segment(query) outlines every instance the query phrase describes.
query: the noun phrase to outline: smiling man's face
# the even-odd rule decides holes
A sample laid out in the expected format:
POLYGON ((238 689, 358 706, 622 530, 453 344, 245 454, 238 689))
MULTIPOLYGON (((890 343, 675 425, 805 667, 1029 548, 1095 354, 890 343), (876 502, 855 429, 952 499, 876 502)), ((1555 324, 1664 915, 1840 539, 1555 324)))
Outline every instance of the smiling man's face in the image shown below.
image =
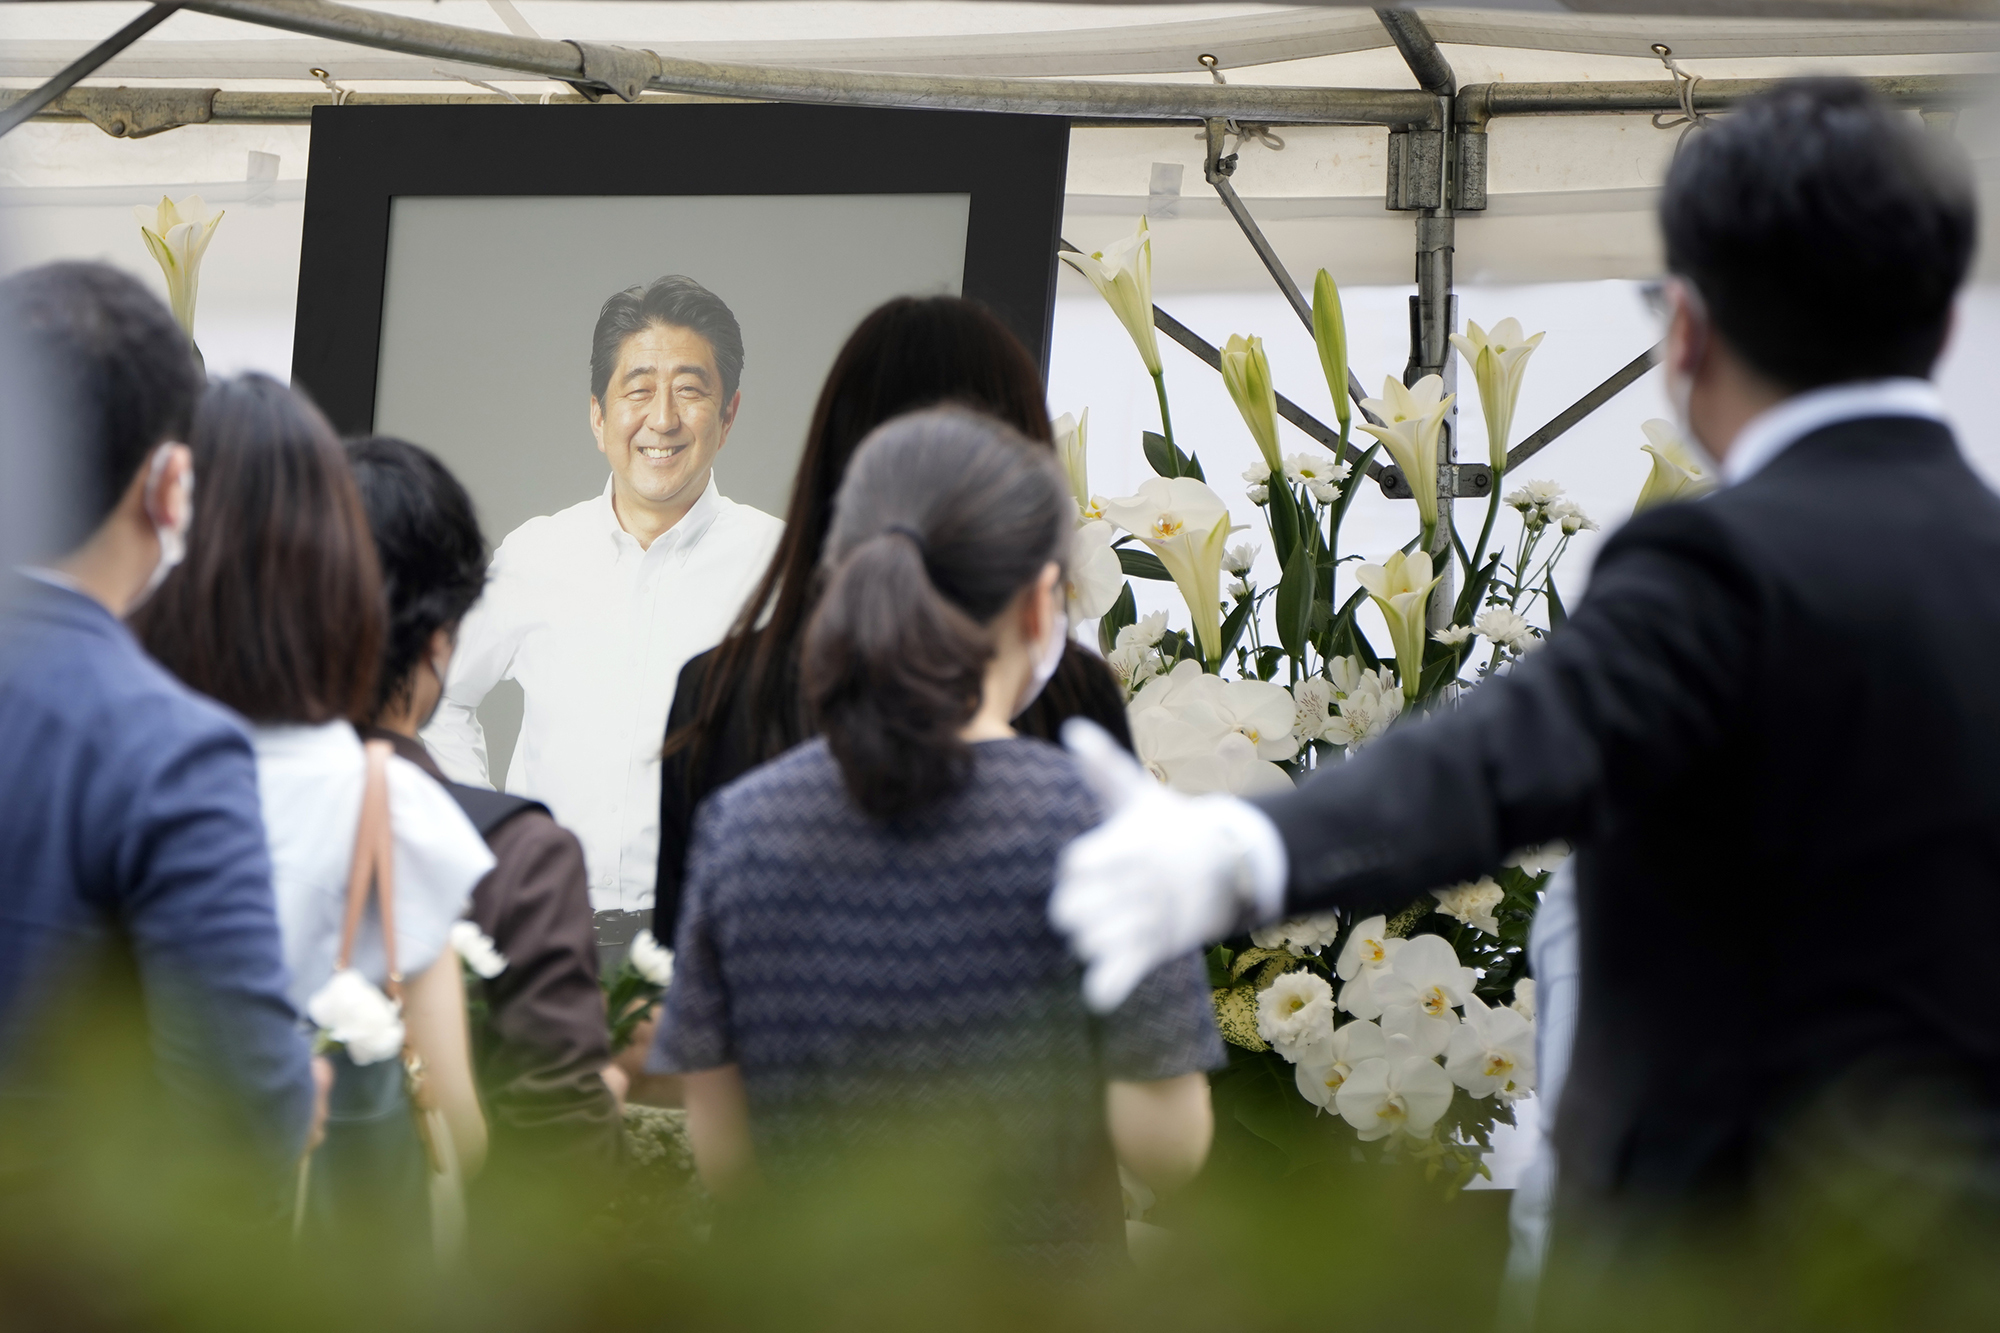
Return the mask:
POLYGON ((615 474, 615 495, 629 506, 656 511, 663 509, 685 512, 705 489, 714 458, 726 440, 741 394, 722 399, 722 383, 712 346, 703 336, 684 327, 655 324, 625 338, 602 399, 591 399, 590 422, 598 446, 615 474))

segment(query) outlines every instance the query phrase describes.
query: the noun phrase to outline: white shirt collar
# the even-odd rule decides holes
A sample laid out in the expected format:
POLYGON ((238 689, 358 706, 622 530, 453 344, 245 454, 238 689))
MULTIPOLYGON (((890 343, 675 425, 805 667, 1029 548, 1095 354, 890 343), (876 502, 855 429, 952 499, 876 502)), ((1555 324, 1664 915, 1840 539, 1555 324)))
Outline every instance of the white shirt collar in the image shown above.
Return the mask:
POLYGON ((1940 421, 1947 420, 1941 397, 1929 380, 1908 377, 1840 383, 1815 389, 1791 397, 1753 418, 1740 431, 1721 467, 1723 485, 1736 485, 1762 470, 1794 443, 1819 429, 1845 421, 1879 417, 1912 417, 1940 421))
MULTIPOLYGON (((679 522, 656 538, 646 552, 673 550, 696 543, 712 524, 726 502, 720 495, 712 470, 702 493, 679 522)), ((608 476, 601 497, 601 513, 607 532, 615 543, 637 544, 636 538, 624 529, 618 518, 613 501, 615 477, 608 476)))

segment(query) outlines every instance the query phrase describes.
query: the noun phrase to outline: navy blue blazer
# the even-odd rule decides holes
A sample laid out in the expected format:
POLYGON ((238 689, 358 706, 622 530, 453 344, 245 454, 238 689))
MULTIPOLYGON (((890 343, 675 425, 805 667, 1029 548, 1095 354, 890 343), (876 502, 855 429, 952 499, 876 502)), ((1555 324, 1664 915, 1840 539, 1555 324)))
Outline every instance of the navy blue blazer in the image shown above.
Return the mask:
POLYGON ((312 1102, 308 1042, 289 1002, 252 749, 241 723, 219 706, 194 694, 146 655, 122 623, 87 596, 17 575, 0 575, 0 1092, 24 1091, 5 1071, 7 1054, 21 1043, 67 961, 116 932, 135 961, 146 997, 161 1077, 170 1089, 219 1110, 257 1146, 281 1161, 302 1149, 312 1102))

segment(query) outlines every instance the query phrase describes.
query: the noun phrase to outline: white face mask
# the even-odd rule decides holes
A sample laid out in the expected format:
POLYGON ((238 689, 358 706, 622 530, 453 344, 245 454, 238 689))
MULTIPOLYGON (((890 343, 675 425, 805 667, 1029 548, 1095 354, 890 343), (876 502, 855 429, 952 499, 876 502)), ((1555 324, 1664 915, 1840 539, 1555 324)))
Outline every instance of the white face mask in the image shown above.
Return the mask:
POLYGON ((1066 647, 1068 636, 1067 612, 1058 608, 1053 614, 1047 639, 1040 647, 1037 663, 1010 713, 1010 719, 1019 717, 1039 696, 1055 672, 1066 647))
MULTIPOLYGON (((160 554, 159 560, 145 585, 131 603, 134 608, 144 602, 185 558, 187 533, 192 520, 195 477, 191 466, 184 475, 182 485, 182 505, 169 524, 154 523, 160 554)), ((172 446, 163 444, 153 454, 144 493, 146 507, 150 513, 166 507, 161 492, 165 470, 172 446)))

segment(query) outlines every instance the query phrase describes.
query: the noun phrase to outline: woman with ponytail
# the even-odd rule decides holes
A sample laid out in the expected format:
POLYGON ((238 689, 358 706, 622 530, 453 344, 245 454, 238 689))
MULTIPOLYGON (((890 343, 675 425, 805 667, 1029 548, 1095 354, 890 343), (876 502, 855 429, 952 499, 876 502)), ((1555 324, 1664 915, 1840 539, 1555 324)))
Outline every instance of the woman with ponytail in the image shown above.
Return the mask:
POLYGON ((1206 1154, 1211 1126, 1205 1071, 1224 1062, 1201 960, 1190 955, 1157 971, 1121 1010, 1097 1020, 1083 1007, 1077 967, 1046 919, 1057 856, 1068 840, 1097 823, 1096 803, 1066 752, 1009 725, 1051 674, 1065 641, 1061 568, 1074 516, 1054 458, 1000 422, 961 409, 935 409, 892 420, 862 443, 838 492, 802 656, 804 697, 820 734, 712 795, 698 817, 655 1067, 682 1074, 696 1165, 713 1192, 728 1199, 761 1177, 797 1180, 817 1165, 865 1159, 870 1146, 976 1143, 968 1187, 1008 1250, 1072 1255, 1123 1249, 1118 1164, 1159 1193, 1190 1178, 1206 1154))

